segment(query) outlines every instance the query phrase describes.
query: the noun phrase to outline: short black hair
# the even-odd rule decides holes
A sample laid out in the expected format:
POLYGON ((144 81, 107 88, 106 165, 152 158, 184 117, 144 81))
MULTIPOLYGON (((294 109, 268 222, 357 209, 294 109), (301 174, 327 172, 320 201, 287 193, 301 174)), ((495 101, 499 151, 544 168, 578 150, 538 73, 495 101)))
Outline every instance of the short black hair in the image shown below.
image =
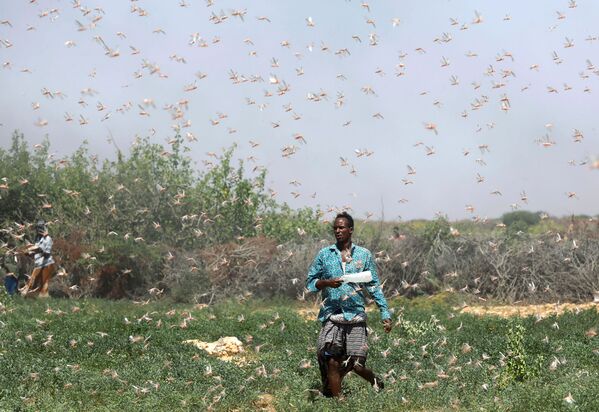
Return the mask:
POLYGON ((354 227, 354 221, 351 215, 350 215, 345 211, 342 212, 337 214, 335 220, 341 218, 343 218, 347 220, 349 224, 349 226, 352 230, 354 227))

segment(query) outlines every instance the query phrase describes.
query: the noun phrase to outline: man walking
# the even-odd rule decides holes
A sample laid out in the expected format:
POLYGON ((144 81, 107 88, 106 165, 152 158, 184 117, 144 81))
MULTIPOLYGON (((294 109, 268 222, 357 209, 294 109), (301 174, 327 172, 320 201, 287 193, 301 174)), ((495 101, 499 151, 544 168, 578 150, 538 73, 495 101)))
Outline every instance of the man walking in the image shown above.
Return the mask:
POLYGON ((351 242, 354 225, 353 219, 347 212, 337 214, 333 227, 336 243, 319 251, 309 270, 306 286, 308 290, 314 292, 321 291, 323 299, 318 319, 323 325, 317 341, 318 359, 323 386, 323 395, 338 397, 341 391, 341 384, 344 377, 348 372, 353 371, 373 385, 377 390, 383 388, 383 383, 371 370, 365 367, 368 350, 364 290, 368 291, 375 301, 380 310, 385 332, 390 332, 392 327, 391 318, 377 275, 376 266, 370 251, 351 242), (367 283, 346 283, 341 278, 344 274, 358 273, 369 270, 373 279, 367 283))

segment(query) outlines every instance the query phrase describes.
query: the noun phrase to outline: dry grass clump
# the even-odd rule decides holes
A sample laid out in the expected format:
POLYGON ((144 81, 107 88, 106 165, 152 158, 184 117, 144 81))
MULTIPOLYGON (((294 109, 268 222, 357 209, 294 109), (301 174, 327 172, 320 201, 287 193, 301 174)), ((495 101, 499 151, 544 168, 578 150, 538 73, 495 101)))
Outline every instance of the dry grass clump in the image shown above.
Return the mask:
POLYGON ((245 239, 240 242, 231 242, 224 244, 211 246, 199 251, 198 256, 202 260, 205 269, 209 275, 210 280, 213 285, 222 285, 241 280, 246 282, 253 272, 259 272, 265 268, 273 259, 277 252, 276 241, 263 237, 254 237, 245 239))
POLYGON ((599 240, 583 233, 568 235, 549 234, 510 236, 500 232, 474 235, 461 235, 455 238, 437 239, 429 245, 417 236, 411 235, 386 243, 377 254, 380 276, 387 281, 386 288, 391 295, 414 296, 436 293, 440 291, 459 291, 472 294, 483 300, 492 299, 509 302, 524 301, 534 303, 563 301, 580 302, 593 300, 594 291, 599 291, 599 240))
MULTIPOLYGON (((509 302, 543 303, 548 302, 588 302, 593 300, 594 292, 599 291, 599 240, 583 233, 565 233, 559 236, 554 233, 514 235, 496 231, 428 239, 416 232, 378 241, 373 245, 359 241, 373 252, 385 294, 388 298, 397 296, 412 297, 431 295, 446 291, 466 293, 481 301, 491 300, 509 302)), ((194 291, 191 301, 208 303, 228 297, 236 296, 243 299, 251 296, 267 298, 281 296, 312 300, 311 295, 304 290, 308 269, 319 249, 329 244, 327 240, 305 240, 278 244, 268 238, 258 237, 203 249, 198 252, 183 252, 163 271, 166 275, 162 283, 170 288, 185 284, 185 291, 194 291)))
MULTIPOLYGON (((386 297, 414 297, 437 294, 445 291, 467 293, 482 301, 493 300, 508 302, 544 303, 549 302, 588 302, 599 289, 599 237, 596 224, 587 222, 560 226, 540 233, 516 231, 494 226, 459 231, 448 226, 444 232, 442 222, 423 222, 424 230, 399 229, 391 236, 383 235, 382 231, 356 237, 356 243, 369 248, 373 253, 386 297)), ((177 301, 209 304, 230 297, 247 298, 251 296, 266 298, 277 296, 313 300, 304 288, 308 269, 318 250, 332 243, 332 239, 314 239, 307 236, 283 243, 261 236, 242 238, 221 244, 212 244, 198 249, 174 248, 161 243, 125 242, 110 244, 92 253, 73 234, 72 238, 56 241, 56 254, 61 263, 58 276, 52 283, 54 290, 73 297, 94 296, 112 298, 157 299, 169 295, 177 301)))

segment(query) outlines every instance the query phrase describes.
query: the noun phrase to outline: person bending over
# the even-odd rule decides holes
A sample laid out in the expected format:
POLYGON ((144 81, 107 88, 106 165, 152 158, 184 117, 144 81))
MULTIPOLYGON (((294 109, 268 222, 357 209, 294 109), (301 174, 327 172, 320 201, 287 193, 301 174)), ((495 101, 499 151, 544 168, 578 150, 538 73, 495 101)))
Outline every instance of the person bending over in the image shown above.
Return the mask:
POLYGON ((53 241, 49 235, 45 220, 39 220, 36 224, 36 234, 35 243, 27 249, 27 253, 34 256, 34 268, 28 282, 21 290, 21 294, 25 296, 39 290, 39 297, 48 297, 48 291, 49 281, 55 270, 55 262, 51 254, 53 241))

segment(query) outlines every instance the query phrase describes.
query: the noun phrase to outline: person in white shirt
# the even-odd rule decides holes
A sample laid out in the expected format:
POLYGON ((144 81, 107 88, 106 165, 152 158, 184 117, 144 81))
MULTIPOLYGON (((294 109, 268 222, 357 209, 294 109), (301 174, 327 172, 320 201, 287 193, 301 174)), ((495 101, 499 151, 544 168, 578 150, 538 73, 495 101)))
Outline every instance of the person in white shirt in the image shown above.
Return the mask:
POLYGON ((39 220, 36 224, 36 234, 35 243, 27 249, 27 255, 34 255, 34 268, 28 282, 21 290, 21 294, 25 296, 33 293, 39 291, 39 297, 48 297, 48 293, 49 281, 55 271, 55 262, 51 254, 53 242, 51 237, 49 236, 47 226, 45 220, 39 220))

